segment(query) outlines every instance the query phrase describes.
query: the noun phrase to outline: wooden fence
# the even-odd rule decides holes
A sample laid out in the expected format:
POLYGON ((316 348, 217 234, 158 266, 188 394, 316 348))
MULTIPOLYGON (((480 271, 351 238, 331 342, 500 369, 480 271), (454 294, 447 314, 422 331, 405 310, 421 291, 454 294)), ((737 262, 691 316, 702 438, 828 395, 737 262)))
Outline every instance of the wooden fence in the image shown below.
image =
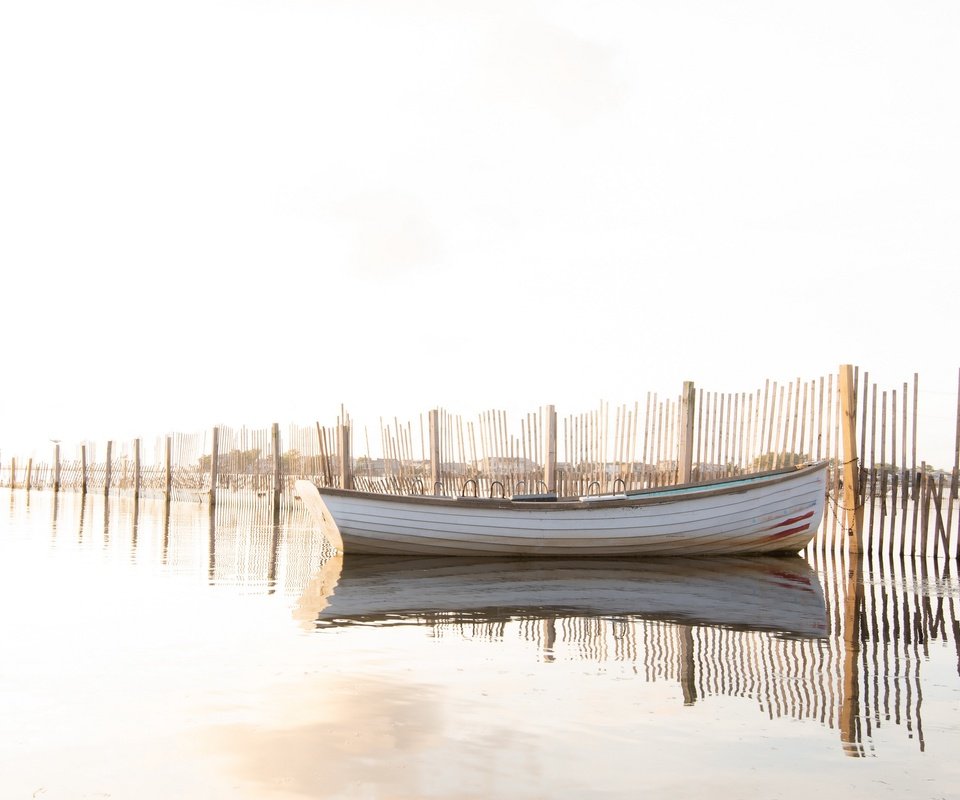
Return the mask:
POLYGON ((841 374, 783 381, 769 380, 751 392, 727 393, 698 389, 688 382, 678 396, 651 394, 631 405, 600 402, 594 410, 563 416, 547 405, 512 420, 504 410, 488 410, 470 418, 438 408, 409 421, 380 418, 377 426, 355 424, 343 408, 334 424, 240 429, 218 426, 204 433, 173 434, 150 441, 107 442, 101 453, 94 441, 77 444, 73 459, 61 459, 61 444, 56 445, 50 463, 12 458, 0 465, 0 484, 8 486, 159 495, 177 499, 209 498, 215 502, 244 502, 269 496, 277 505, 291 501, 294 481, 302 476, 323 484, 390 493, 509 495, 544 491, 573 496, 701 481, 824 459, 830 461, 829 496, 834 512, 828 516, 815 545, 823 550, 844 550, 850 523, 843 510, 858 507, 867 518, 861 550, 872 555, 960 556, 960 514, 956 513, 960 459, 960 388, 954 460, 951 472, 933 470, 917 455, 920 392, 918 375, 896 387, 879 387, 864 370, 854 369, 851 413, 856 426, 855 445, 859 467, 854 500, 842 498, 844 454, 841 374))

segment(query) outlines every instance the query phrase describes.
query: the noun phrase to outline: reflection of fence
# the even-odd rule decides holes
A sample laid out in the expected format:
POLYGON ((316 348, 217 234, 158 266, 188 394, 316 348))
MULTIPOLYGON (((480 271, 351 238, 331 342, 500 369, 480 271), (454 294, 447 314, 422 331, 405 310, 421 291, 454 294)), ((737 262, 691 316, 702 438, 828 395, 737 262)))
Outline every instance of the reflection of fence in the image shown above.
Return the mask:
POLYGON ((847 564, 830 558, 820 571, 825 585, 829 634, 823 639, 792 638, 771 633, 625 617, 524 617, 485 622, 439 615, 422 617, 440 636, 452 634, 495 641, 514 634, 536 646, 545 661, 565 660, 624 663, 649 682, 668 681, 678 683, 684 703, 690 704, 721 696, 749 699, 769 718, 787 717, 817 722, 838 732, 845 753, 862 757, 875 730, 889 724, 904 728, 922 752, 926 745, 923 724, 923 665, 930 661, 933 648, 940 647, 960 678, 960 620, 956 614, 960 585, 955 577, 900 562, 896 569, 880 566, 866 573, 860 586, 863 595, 854 608, 857 620, 855 640, 848 644, 845 614, 851 601, 845 581, 847 564))
MULTIPOLYGON (((683 476, 698 481, 826 458, 833 466, 842 463, 840 381, 834 374, 808 380, 768 381, 754 392, 728 393, 694 391, 691 383, 677 399, 648 393, 643 404, 613 406, 603 402, 591 412, 558 417, 550 405, 510 421, 505 411, 485 411, 472 420, 440 409, 406 422, 381 418, 377 429, 355 425, 344 411, 336 424, 261 428, 214 428, 205 433, 173 434, 152 441, 108 442, 103 453, 91 442, 79 444, 61 460, 58 443, 51 461, 12 458, 0 465, 0 484, 30 488, 57 487, 65 489, 171 496, 185 500, 215 494, 217 502, 247 502, 269 496, 279 505, 290 499, 294 480, 304 477, 329 486, 347 486, 384 493, 511 494, 551 491, 570 496, 672 484, 683 476)), ((858 496, 869 512, 865 550, 883 554, 960 555, 960 518, 950 500, 958 494, 957 462, 951 473, 935 472, 917 458, 919 382, 880 392, 867 373, 855 375, 858 460, 863 466, 858 496)), ((844 549, 843 521, 830 516, 817 544, 824 550, 844 549)), ((840 469, 832 468, 829 476, 830 493, 837 505, 842 494, 840 469)))

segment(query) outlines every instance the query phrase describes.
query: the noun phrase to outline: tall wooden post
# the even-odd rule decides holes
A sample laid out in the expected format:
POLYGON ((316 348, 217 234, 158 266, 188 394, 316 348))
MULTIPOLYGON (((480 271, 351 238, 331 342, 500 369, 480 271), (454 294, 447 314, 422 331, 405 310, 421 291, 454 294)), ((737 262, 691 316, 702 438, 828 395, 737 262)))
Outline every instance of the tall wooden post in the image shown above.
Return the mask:
POLYGON ((556 493, 557 437, 557 417, 554 405, 547 405, 546 410, 546 421, 544 451, 546 455, 546 460, 544 472, 544 480, 547 493, 556 493))
MULTIPOLYGON (((958 381, 958 390, 957 413, 956 425, 955 448, 955 459, 952 472, 951 487, 951 498, 957 499, 958 495, 958 478, 960 478, 960 381, 958 381)), ((950 508, 952 513, 952 505, 950 508)))
POLYGON ((53 487, 54 493, 58 493, 60 489, 61 478, 60 447, 59 443, 55 443, 54 452, 54 464, 53 487))
POLYGON ((345 422, 340 425, 338 430, 339 438, 338 446, 339 454, 339 468, 341 479, 341 487, 345 489, 354 489, 353 482, 352 461, 350 449, 350 425, 345 422))
POLYGON ((678 481, 682 484, 690 483, 692 479, 693 445, 693 431, 696 397, 694 383, 686 380, 683 384, 680 413, 681 417, 680 424, 679 459, 678 481))
POLYGON ((164 464, 164 496, 167 501, 170 499, 172 483, 171 455, 172 447, 172 436, 165 436, 164 464))
POLYGON ((32 457, 28 459, 26 474, 25 479, 25 487, 28 492, 30 491, 32 482, 32 471, 33 461, 32 457))
POLYGON ((10 489, 16 488, 16 484, 15 480, 16 474, 16 459, 11 457, 10 464, 10 489))
POLYGON ((112 441, 107 441, 106 448, 106 463, 104 489, 104 496, 108 496, 109 493, 112 475, 112 441))
POLYGON ((852 365, 847 364, 840 367, 839 384, 841 408, 841 419, 843 442, 843 468, 842 472, 843 486, 844 523, 848 539, 848 549, 850 553, 859 555, 862 551, 863 506, 859 501, 858 491, 859 481, 859 467, 856 434, 856 419, 857 415, 854 378, 852 365))
POLYGON ((141 440, 137 437, 134 441, 134 499, 138 500, 141 490, 141 440))
POLYGON ((278 508, 280 504, 280 500, 282 484, 282 461, 279 423, 273 423, 271 432, 273 455, 273 486, 272 505, 274 509, 278 508))
POLYGON ((87 463, 87 451, 86 444, 81 444, 81 491, 82 497, 86 495, 88 486, 87 463))
POLYGON ((441 477, 440 444, 439 412, 436 408, 429 412, 429 437, 430 455, 431 483, 433 495, 440 494, 442 482, 441 477))
POLYGON ((212 442, 211 464, 210 471, 211 478, 210 493, 210 501, 211 505, 215 505, 216 499, 218 480, 219 450, 219 428, 215 425, 212 429, 212 434, 211 438, 212 442))

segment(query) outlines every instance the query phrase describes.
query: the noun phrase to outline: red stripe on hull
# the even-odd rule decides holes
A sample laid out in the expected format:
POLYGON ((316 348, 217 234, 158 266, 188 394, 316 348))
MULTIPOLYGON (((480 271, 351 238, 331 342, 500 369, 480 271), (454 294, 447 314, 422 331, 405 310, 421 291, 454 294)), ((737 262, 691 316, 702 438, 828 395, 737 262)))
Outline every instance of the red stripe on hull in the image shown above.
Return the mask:
POLYGON ((798 533, 808 530, 810 526, 808 525, 802 525, 782 531, 780 531, 766 538, 765 541, 770 542, 798 533))
POLYGON ((803 520, 811 518, 815 512, 812 510, 804 514, 787 519, 767 529, 771 530, 789 525, 792 525, 803 520))

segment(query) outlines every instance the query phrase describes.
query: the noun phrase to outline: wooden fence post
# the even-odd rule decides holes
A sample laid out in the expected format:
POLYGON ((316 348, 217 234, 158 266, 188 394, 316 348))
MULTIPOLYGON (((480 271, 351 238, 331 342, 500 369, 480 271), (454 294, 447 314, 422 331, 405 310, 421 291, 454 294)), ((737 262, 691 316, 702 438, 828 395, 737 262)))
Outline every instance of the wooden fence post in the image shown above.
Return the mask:
POLYGON ((10 485, 9 483, 11 489, 16 488, 15 478, 16 474, 16 458, 11 458, 10 463, 10 485))
POLYGON ((168 435, 165 438, 164 461, 164 496, 169 501, 171 493, 172 481, 171 461, 172 441, 172 437, 168 435))
POLYGON ((840 367, 839 382, 842 423, 843 449, 843 490, 845 517, 849 553, 859 555, 862 551, 863 507, 858 498, 859 474, 856 434, 856 419, 857 415, 853 366, 848 364, 840 367))
POLYGON ((339 440, 338 444, 339 456, 339 465, 341 480, 341 488, 348 489, 353 489, 353 483, 352 462, 350 448, 350 425, 343 421, 339 428, 339 440))
POLYGON ((437 409, 429 410, 429 438, 431 479, 432 493, 436 495, 441 493, 442 485, 442 478, 440 458, 440 445, 439 412, 437 409))
POLYGON ((544 450, 546 457, 545 470, 544 474, 546 491, 550 493, 556 493, 557 439, 557 417, 554 405, 547 405, 546 410, 546 439, 544 450))
POLYGON ((141 439, 137 438, 134 441, 134 498, 138 499, 141 491, 141 439))
POLYGON ((693 437, 693 429, 696 400, 694 383, 686 380, 683 384, 680 413, 681 417, 680 421, 679 460, 678 482, 682 484, 690 483, 692 479, 693 437))
POLYGON ((211 479, 211 484, 209 496, 211 505, 215 505, 216 500, 218 477, 219 447, 219 428, 215 425, 212 429, 211 441, 212 441, 211 465, 210 469, 211 479))
POLYGON ((107 441, 106 446, 106 463, 104 489, 104 496, 109 496, 109 493, 112 475, 112 441, 107 441))
POLYGON ((952 472, 951 487, 951 499, 958 499, 958 477, 960 477, 960 381, 958 381, 958 394, 955 444, 955 459, 952 472))
POLYGON ((53 487, 54 493, 58 493, 60 489, 61 475, 60 452, 60 447, 59 443, 55 443, 54 454, 54 464, 53 487))
POLYGON ((273 486, 272 505, 274 509, 278 508, 280 503, 282 476, 282 465, 281 446, 279 424, 275 422, 272 426, 272 430, 271 434, 273 454, 273 486))
POLYGON ((81 494, 86 495, 88 487, 87 464, 87 451, 86 444, 81 444, 81 494))
POLYGON ((25 479, 25 487, 28 492, 30 491, 32 482, 32 471, 33 461, 32 457, 28 459, 26 474, 25 479))

